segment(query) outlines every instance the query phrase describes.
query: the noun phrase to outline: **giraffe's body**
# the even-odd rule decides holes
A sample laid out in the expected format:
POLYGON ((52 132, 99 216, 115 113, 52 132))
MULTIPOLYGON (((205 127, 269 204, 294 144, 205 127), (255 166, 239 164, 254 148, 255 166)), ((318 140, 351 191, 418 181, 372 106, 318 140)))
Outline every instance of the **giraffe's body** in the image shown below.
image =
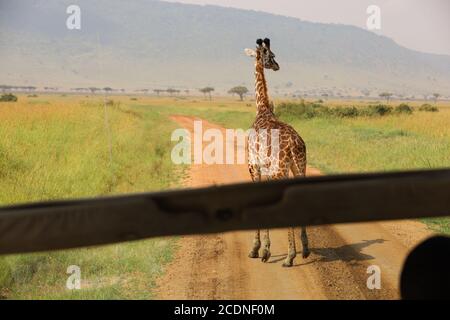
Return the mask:
MULTIPOLYGON (((254 135, 248 141, 248 148, 249 170, 251 177, 254 182, 277 179, 288 178, 290 170, 294 176, 305 176, 306 170, 306 146, 299 134, 289 125, 278 120, 274 114, 272 105, 269 100, 264 72, 264 67, 277 71, 279 68, 270 49, 270 41, 266 38, 263 44, 261 40, 257 40, 258 46, 255 52, 248 49, 247 54, 255 56, 255 83, 256 105, 257 109, 256 118, 252 126, 254 135), (277 152, 272 152, 275 147, 277 152)), ((257 229, 249 257, 254 258, 259 257, 259 248, 263 248, 261 259, 265 263, 270 257, 270 245, 269 230, 265 230, 261 244, 259 229, 257 229)), ((292 266, 296 253, 294 228, 289 228, 288 235, 288 254, 283 266, 292 266)), ((301 240, 303 247, 303 258, 309 257, 308 241, 305 227, 301 227, 301 240)))

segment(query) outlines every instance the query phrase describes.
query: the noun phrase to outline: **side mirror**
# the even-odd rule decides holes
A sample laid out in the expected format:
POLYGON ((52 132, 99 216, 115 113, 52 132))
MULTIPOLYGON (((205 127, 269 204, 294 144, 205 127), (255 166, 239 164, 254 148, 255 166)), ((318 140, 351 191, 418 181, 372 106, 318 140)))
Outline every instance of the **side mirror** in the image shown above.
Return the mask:
POLYGON ((400 288, 402 299, 410 300, 413 299, 450 299, 450 238, 443 236, 435 236, 426 240, 413 249, 405 261, 401 275, 400 288))

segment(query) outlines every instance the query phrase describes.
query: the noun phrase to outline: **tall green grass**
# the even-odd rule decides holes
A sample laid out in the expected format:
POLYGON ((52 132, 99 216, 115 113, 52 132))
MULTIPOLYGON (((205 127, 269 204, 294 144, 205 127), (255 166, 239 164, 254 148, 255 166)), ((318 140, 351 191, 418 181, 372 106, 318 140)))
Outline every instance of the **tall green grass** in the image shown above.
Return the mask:
POLYGON ((150 299, 154 298, 155 279, 163 272, 164 265, 168 263, 172 258, 176 243, 173 238, 141 241, 93 248, 87 248, 61 251, 57 252, 7 256, 0 258, 0 298, 9 299, 150 299), (81 290, 68 290, 66 284, 68 277, 67 268, 73 264, 81 268, 81 290))
POLYGON ((156 110, 149 111, 143 108, 129 108, 125 106, 108 107, 109 127, 105 126, 103 105, 99 102, 84 102, 74 106, 42 105, 12 108, 8 110, 0 110, 0 114, 3 118, 0 130, 0 175, 2 179, 0 185, 0 205, 41 200, 81 197, 89 197, 101 195, 164 189, 169 187, 173 177, 172 172, 174 168, 170 160, 170 133, 176 126, 156 110), (110 142, 112 146, 112 159, 109 150, 110 142))
MULTIPOLYGON (((167 117, 156 109, 133 107, 119 103, 108 103, 107 113, 109 125, 105 125, 104 107, 101 99, 92 98, 84 100, 74 97, 68 101, 61 98, 49 97, 42 101, 29 102, 21 96, 18 103, 0 103, 0 205, 55 199, 73 198, 167 189, 179 183, 177 171, 170 159, 170 132, 177 127, 167 117), (111 141, 112 159, 108 149, 111 141)), ((172 239, 158 239, 91 248, 69 250, 46 253, 0 256, 0 298, 29 299, 86 299, 152 298, 155 277, 162 272, 162 268, 171 258, 176 241, 172 239), (71 264, 81 267, 82 290, 70 290, 66 289, 67 269, 71 264)))

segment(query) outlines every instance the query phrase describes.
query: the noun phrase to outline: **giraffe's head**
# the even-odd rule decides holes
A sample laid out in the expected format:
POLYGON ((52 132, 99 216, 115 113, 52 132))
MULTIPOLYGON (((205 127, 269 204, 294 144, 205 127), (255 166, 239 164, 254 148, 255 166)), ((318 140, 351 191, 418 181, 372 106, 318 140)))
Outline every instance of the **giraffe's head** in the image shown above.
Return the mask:
POLYGON ((257 38, 256 45, 257 43, 256 50, 249 49, 245 49, 246 55, 256 58, 257 62, 261 63, 266 69, 270 69, 277 72, 280 68, 278 64, 275 60, 275 54, 271 51, 270 46, 270 39, 266 38, 263 40, 257 38))

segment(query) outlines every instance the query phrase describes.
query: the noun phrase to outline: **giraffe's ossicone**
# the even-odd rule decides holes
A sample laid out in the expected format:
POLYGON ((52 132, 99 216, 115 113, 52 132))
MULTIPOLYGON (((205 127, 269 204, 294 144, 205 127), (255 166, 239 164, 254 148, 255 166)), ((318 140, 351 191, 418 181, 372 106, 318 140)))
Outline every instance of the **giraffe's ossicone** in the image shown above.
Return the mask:
MULTIPOLYGON (((303 140, 293 127, 276 119, 273 105, 269 99, 264 69, 278 71, 280 68, 270 47, 270 39, 257 39, 256 50, 245 49, 246 54, 255 58, 255 85, 256 107, 256 117, 249 135, 247 146, 247 157, 249 161, 248 166, 251 177, 254 182, 277 179, 288 178, 291 171, 294 176, 306 176, 306 146, 303 140)), ((259 251, 262 245, 261 261, 266 262, 270 257, 270 243, 269 230, 265 230, 261 243, 260 230, 256 230, 253 246, 249 254, 251 258, 259 258, 259 251)), ((288 235, 288 254, 282 266, 291 267, 296 256, 295 235, 294 228, 289 228, 288 235)), ((303 248, 302 254, 304 259, 310 255, 308 244, 308 239, 305 227, 302 227, 300 237, 303 248)))

